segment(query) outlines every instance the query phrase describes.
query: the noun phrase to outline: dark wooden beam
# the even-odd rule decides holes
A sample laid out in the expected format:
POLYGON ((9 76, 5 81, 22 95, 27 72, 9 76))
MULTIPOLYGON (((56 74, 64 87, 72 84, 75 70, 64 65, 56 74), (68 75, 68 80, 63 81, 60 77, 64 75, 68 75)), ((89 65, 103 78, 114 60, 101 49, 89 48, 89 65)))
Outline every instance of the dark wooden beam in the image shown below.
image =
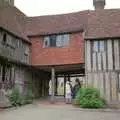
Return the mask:
POLYGON ((85 70, 83 69, 79 69, 81 70, 71 71, 66 71, 56 72, 56 75, 66 75, 79 74, 85 74, 85 70))
MULTIPOLYGON (((80 74, 76 74, 74 75, 68 75, 71 77, 84 77, 85 75, 86 74, 82 74, 78 75, 80 74)), ((64 75, 58 75, 58 77, 64 77, 64 75)))
POLYGON ((68 77, 64 76, 64 98, 66 94, 66 84, 67 78, 68 77))
POLYGON ((52 86, 51 99, 51 103, 54 103, 55 101, 55 68, 53 66, 51 69, 51 80, 52 84, 51 88, 52 86))
POLYGON ((58 78, 56 74, 55 79, 55 95, 57 95, 57 91, 58 83, 58 78))

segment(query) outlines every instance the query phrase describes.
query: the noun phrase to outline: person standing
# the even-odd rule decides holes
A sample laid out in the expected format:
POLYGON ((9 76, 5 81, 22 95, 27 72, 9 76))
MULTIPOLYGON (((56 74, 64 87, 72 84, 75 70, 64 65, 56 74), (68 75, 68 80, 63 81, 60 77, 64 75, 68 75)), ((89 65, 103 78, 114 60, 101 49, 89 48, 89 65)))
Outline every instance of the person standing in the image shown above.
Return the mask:
POLYGON ((81 84, 78 78, 75 80, 75 84, 73 88, 72 95, 72 97, 74 100, 78 91, 81 87, 81 84))
POLYGON ((66 103, 71 103, 71 98, 72 100, 71 92, 72 94, 71 89, 70 82, 68 80, 66 83, 66 93, 65 97, 66 99, 66 103))

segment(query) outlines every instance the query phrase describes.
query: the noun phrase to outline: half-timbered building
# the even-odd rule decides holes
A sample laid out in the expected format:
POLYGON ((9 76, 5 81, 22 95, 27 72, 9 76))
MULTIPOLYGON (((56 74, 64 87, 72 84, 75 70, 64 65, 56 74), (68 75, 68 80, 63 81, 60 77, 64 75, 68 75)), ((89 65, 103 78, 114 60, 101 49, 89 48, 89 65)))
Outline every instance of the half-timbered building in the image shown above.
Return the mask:
POLYGON ((57 82, 59 77, 64 77, 64 81, 69 80, 74 76, 83 78, 83 83, 86 85, 91 85, 95 87, 100 88, 102 94, 107 102, 108 103, 119 103, 120 97, 119 91, 120 89, 120 40, 120 9, 104 9, 106 2, 105 0, 93 0, 93 3, 95 10, 88 10, 72 13, 57 15, 40 16, 32 17, 27 16, 14 6, 14 0, 0 0, 0 89, 5 89, 6 91, 14 87, 18 87, 22 93, 25 90, 31 81, 32 82, 34 93, 36 97, 48 96, 49 86, 49 80, 53 81, 52 82, 52 91, 51 98, 52 102, 53 102, 57 93, 57 82))

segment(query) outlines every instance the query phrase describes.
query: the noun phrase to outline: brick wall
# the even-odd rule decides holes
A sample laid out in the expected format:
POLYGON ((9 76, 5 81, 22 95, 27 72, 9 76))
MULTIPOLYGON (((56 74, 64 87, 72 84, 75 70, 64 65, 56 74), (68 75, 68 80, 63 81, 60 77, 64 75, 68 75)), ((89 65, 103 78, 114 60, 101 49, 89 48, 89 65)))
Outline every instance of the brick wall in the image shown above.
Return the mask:
POLYGON ((70 35, 70 45, 65 47, 61 47, 57 48, 58 47, 43 48, 43 42, 44 38, 42 37, 31 37, 30 39, 32 43, 32 65, 56 65, 69 64, 73 64, 84 63, 84 43, 83 34, 81 33, 75 33, 70 35))

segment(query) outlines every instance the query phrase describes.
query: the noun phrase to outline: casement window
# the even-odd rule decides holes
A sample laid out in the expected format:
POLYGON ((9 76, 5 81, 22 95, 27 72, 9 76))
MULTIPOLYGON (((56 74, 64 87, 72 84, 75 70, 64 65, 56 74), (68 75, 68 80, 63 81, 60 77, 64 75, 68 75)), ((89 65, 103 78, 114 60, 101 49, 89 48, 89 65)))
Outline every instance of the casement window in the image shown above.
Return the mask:
POLYGON ((29 46, 26 45, 25 48, 25 53, 23 54, 29 55, 29 46))
POLYGON ((50 37, 49 35, 50 45, 51 47, 55 47, 56 45, 57 36, 55 35, 51 35, 50 37))
POLYGON ((99 41, 96 40, 94 41, 93 42, 93 52, 104 52, 105 50, 105 42, 102 40, 97 40, 99 41))
POLYGON ((9 35, 8 35, 6 44, 10 47, 15 49, 16 45, 15 42, 16 44, 16 39, 13 37, 9 35))
POLYGON ((117 85, 119 92, 120 90, 120 73, 118 73, 118 80, 117 85))
POLYGON ((5 33, 3 34, 3 38, 2 42, 5 44, 7 40, 7 34, 5 33))
POLYGON ((4 45, 14 49, 16 46, 16 39, 12 36, 6 33, 4 33, 3 36, 2 44, 4 44, 4 45))
POLYGON ((24 62, 27 63, 28 63, 29 59, 30 50, 28 45, 24 45, 24 51, 25 49, 24 54, 24 62))
POLYGON ((69 34, 64 34, 62 35, 54 35, 46 36, 44 39, 44 47, 61 47, 69 45, 70 39, 69 34))

